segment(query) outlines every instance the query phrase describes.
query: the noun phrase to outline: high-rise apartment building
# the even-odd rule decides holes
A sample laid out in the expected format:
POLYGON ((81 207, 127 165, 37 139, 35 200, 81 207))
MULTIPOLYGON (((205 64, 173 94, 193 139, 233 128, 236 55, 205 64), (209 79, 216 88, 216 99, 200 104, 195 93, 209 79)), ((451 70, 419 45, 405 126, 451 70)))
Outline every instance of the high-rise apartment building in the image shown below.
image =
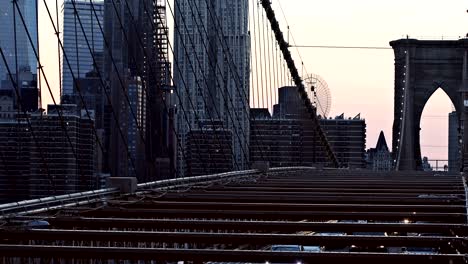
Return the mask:
POLYGON ((165 2, 161 0, 105 0, 105 39, 110 47, 103 52, 104 68, 104 77, 111 95, 111 103, 114 113, 110 119, 109 132, 109 163, 112 176, 127 176, 129 170, 134 170, 140 183, 170 177, 163 175, 170 163, 169 144, 169 120, 166 99, 170 91, 170 83, 169 62, 167 52, 167 30, 165 14, 165 2), (119 131, 134 131, 144 144, 143 153, 136 153, 140 157, 136 163, 130 152, 137 151, 137 141, 130 138, 119 131), (135 127, 138 123, 138 109, 137 104, 143 104, 140 115, 146 119, 140 126, 135 127), (140 92, 136 92, 135 80, 139 79, 138 84, 140 92), (129 95, 128 90, 134 91, 129 95), (129 123, 130 118, 135 120, 129 123))
MULTIPOLYGON (((127 94, 130 104, 128 119, 128 129, 127 134, 129 153, 130 157, 133 161, 134 165, 138 167, 144 166, 145 152, 143 139, 145 138, 146 128, 146 97, 143 89, 141 77, 135 77, 131 80, 129 80, 127 94)), ((130 166, 128 173, 129 176, 136 177, 136 171, 130 166)))
MULTIPOLYGON (((27 84, 27 87, 36 91, 27 90, 24 95, 20 92, 21 95, 27 102, 36 101, 32 104, 37 106, 39 92, 37 92, 38 87, 37 82, 37 59, 35 50, 39 56, 38 45, 38 31, 37 0, 18 0, 16 1, 0 1, 0 45, 6 58, 6 66, 2 58, 0 61, 0 89, 7 90, 11 90, 15 89, 8 72, 8 68, 14 81, 20 89, 22 88, 23 78, 26 74, 32 76, 25 81, 35 81, 27 84), (24 19, 24 24, 22 18, 24 19)), ((16 109, 20 103, 14 91, 14 103, 16 109)), ((32 109, 25 109, 24 110, 29 111, 32 109)))
MULTIPOLYGON (((102 54, 104 46, 103 35, 101 30, 104 26, 104 0, 64 0, 62 11, 63 17, 62 31, 63 44, 64 48, 62 56, 62 95, 72 95, 74 91, 73 76, 77 79, 85 77, 87 73, 95 69, 94 60, 96 60, 96 64, 102 64, 102 54)), ((103 65, 96 65, 100 69, 103 65)))
POLYGON ((179 114, 177 118, 177 130, 179 138, 178 163, 177 167, 179 175, 183 175, 186 170, 187 142, 190 131, 202 129, 199 124, 204 121, 221 122, 223 130, 229 130, 232 137, 232 157, 234 171, 248 168, 249 156, 249 63, 250 57, 248 23, 248 1, 244 0, 235 1, 215 0, 175 0, 175 23, 177 27, 174 39, 175 52, 174 57, 174 82, 180 99, 177 104, 179 114))
POLYGON ((359 114, 352 118, 351 117, 345 118, 343 113, 342 115, 338 116, 333 119, 321 119, 320 124, 326 135, 327 139, 337 158, 341 165, 350 168, 365 168, 366 166, 365 158, 366 132, 366 124, 365 120, 361 118, 359 114))
POLYGON ((95 139, 93 131, 93 120, 88 118, 76 105, 48 105, 48 109, 47 114, 37 113, 31 115, 31 128, 34 132, 34 136, 30 139, 31 144, 30 149, 30 165, 29 192, 30 198, 36 198, 53 195, 86 191, 94 189, 96 182, 94 174, 94 163, 95 139))
POLYGON ((0 202, 7 202, 91 190, 98 187, 96 176, 94 172, 95 163, 95 139, 93 131, 93 120, 88 118, 76 105, 49 105, 47 114, 40 112, 29 114, 7 113, 13 104, 13 100, 8 101, 7 96, 2 96, 0 102, 2 109, 0 113, 0 153, 2 159, 2 166, 0 166, 0 202))

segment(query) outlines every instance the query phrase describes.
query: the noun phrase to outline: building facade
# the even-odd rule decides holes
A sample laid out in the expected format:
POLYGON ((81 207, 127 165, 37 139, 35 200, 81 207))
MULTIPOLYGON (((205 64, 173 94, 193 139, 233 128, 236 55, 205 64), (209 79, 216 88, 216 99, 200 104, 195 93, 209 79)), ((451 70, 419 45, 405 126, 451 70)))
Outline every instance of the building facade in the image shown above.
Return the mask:
POLYGON ((1 160, 0 165, 0 203, 24 200, 29 197, 30 158, 31 134, 28 128, 27 120, 23 117, 18 117, 18 111, 14 109, 14 100, 12 96, 6 95, 0 95, 0 156, 1 160))
POLYGON ((88 118, 74 105, 61 105, 55 106, 49 105, 47 114, 40 112, 33 113, 26 116, 17 113, 14 118, 0 119, 0 154, 2 158, 2 166, 0 166, 0 198, 1 202, 15 201, 91 190, 97 187, 97 180, 95 174, 95 140, 93 130, 93 120, 88 118), (61 116, 57 115, 60 110, 61 116))
MULTIPOLYGON (((326 157, 325 148, 320 141, 316 127, 308 115, 297 91, 297 87, 292 86, 279 88, 279 103, 274 106, 274 114, 270 117, 267 109, 252 109, 251 134, 250 142, 251 146, 250 151, 251 163, 264 161, 268 161, 272 167, 298 166, 327 166, 329 162, 326 157)), ((353 118, 346 118, 342 115, 332 119, 320 119, 320 125, 327 137, 328 141, 342 166, 353 168, 365 168, 366 123, 359 115, 353 118)))
POLYGON ((83 117, 94 120, 95 151, 95 172, 104 175, 109 175, 109 163, 107 158, 109 146, 108 134, 105 133, 110 130, 108 125, 111 115, 107 109, 108 106, 106 96, 109 92, 104 90, 107 88, 103 85, 98 72, 94 69, 86 74, 86 76, 78 79, 74 85, 73 95, 66 95, 62 96, 62 104, 73 104, 77 105, 78 109, 82 109, 82 113, 83 117))
POLYGON ((393 170, 393 160, 391 152, 389 150, 383 131, 381 131, 375 148, 372 148, 367 151, 367 168, 371 170, 378 171, 388 171, 393 170))
MULTIPOLYGON (((142 81, 140 77, 133 77, 130 81, 129 79, 127 94, 130 104, 128 119, 128 129, 127 133, 129 153, 130 157, 135 164, 136 167, 140 167, 145 166, 144 162, 145 158, 144 140, 146 131, 146 98, 143 89, 142 81)), ((137 177, 137 171, 130 167, 129 166, 128 177, 137 177)))
POLYGON ((86 74, 96 68, 94 59, 100 68, 102 61, 102 55, 104 46, 103 35, 100 27, 104 26, 104 0, 65 0, 62 9, 63 20, 62 29, 63 34, 62 38, 64 50, 62 56, 62 95, 71 95, 74 93, 73 86, 74 88, 73 78, 84 78, 86 74))
POLYGON ((131 169, 141 183, 169 177, 167 167, 174 163, 171 159, 170 149, 172 148, 169 135, 170 119, 169 115, 171 106, 168 98, 170 94, 170 70, 167 52, 167 30, 165 14, 165 2, 161 0, 156 1, 148 0, 114 0, 105 0, 105 41, 110 44, 103 54, 104 62, 104 77, 111 95, 111 105, 114 113, 109 125, 109 167, 112 176, 126 176, 131 169), (131 154, 137 147, 124 131, 133 131, 138 130, 138 135, 144 143, 143 153, 138 153, 139 158, 136 162, 131 154), (145 118, 145 122, 136 127, 139 115, 145 118), (141 92, 135 92, 135 80, 140 80, 138 84, 141 88, 141 92), (135 105, 145 103, 139 111, 135 105), (129 123, 130 117, 135 120, 129 123), (129 89, 131 94, 129 98, 129 89))
POLYGON ((249 81, 250 59, 248 23, 248 1, 197 0, 193 1, 179 0, 175 2, 175 23, 177 27, 174 39, 175 52, 174 57, 174 82, 180 99, 177 103, 178 112, 177 123, 177 130, 179 138, 178 162, 177 167, 180 177, 186 172, 187 137, 190 131, 201 129, 199 124, 200 120, 210 120, 214 122, 222 122, 223 129, 230 130, 232 135, 231 152, 233 156, 233 170, 240 170, 248 167, 249 159, 249 81))
POLYGON ((188 133, 187 138, 187 148, 186 155, 187 165, 185 174, 194 176, 214 174, 219 173, 232 171, 233 169, 232 153, 230 152, 232 141, 232 135, 231 131, 219 127, 207 126, 200 130, 193 130, 188 133))
POLYGON ((0 1, 0 45, 6 58, 6 66, 4 60, 0 58, 0 94, 2 90, 10 90, 13 94, 15 109, 22 104, 29 105, 24 109, 20 110, 33 111, 37 110, 40 94, 37 79, 37 61, 36 52, 39 57, 38 44, 38 33, 37 0, 20 0, 16 1, 0 1), (19 90, 21 101, 17 96, 15 89, 15 84, 19 90), (8 69, 12 75, 9 77, 8 69), (22 15, 24 22, 20 19, 22 15), (12 83, 11 79, 15 80, 12 83), (31 38, 28 37, 28 33, 31 38))
POLYGON ((31 115, 31 128, 34 132, 34 138, 30 140, 32 143, 30 152, 31 170, 31 175, 29 180, 30 188, 30 198, 36 198, 53 195, 85 191, 93 189, 96 182, 94 178, 94 145, 95 139, 93 131, 93 121, 83 116, 81 110, 75 105, 49 105, 48 110, 46 115, 39 113, 31 115), (61 118, 59 115, 60 110, 61 118))
POLYGON ((268 161, 270 167, 283 167, 308 166, 325 165, 327 161, 322 148, 318 143, 318 139, 315 135, 314 129, 306 120, 296 119, 288 119, 259 117, 251 120, 250 151, 250 160, 251 164, 258 162, 268 161))
POLYGON ((352 118, 345 118, 343 113, 342 115, 338 116, 333 119, 321 119, 320 124, 326 135, 328 141, 337 158, 341 165, 350 168, 365 168, 366 166, 365 158, 366 132, 366 125, 365 120, 358 115, 352 118))
MULTIPOLYGON (((17 73, 21 69, 25 71, 30 71, 36 75, 37 69, 37 59, 33 51, 38 49, 38 45, 37 0, 17 0, 18 9, 13 1, 0 1, 0 43, 5 55, 8 66, 13 74, 17 73), (20 11, 25 20, 25 26, 20 17, 20 11), (28 31, 32 40, 32 46, 27 35, 28 31)), ((0 80, 9 80, 8 73, 6 66, 2 60, 0 60, 0 80)))

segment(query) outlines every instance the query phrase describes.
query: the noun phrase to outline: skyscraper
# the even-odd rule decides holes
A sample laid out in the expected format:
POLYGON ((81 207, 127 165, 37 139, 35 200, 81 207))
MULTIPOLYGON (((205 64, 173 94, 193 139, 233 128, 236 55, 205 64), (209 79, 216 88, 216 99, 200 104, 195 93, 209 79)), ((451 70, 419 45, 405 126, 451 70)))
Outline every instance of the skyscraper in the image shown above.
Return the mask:
MULTIPOLYGON (((86 77, 86 74, 94 69, 93 55, 97 61, 97 65, 101 63, 104 44, 103 39, 103 35, 100 26, 104 27, 103 18, 104 20, 104 4, 103 0, 65 0, 62 8, 63 18, 63 39, 64 53, 62 60, 62 95, 73 95, 73 74, 76 79, 86 77), (66 56, 71 67, 70 68, 65 58, 66 56), (75 6, 77 11, 75 13, 75 6)), ((103 65, 98 65, 99 70, 103 65)))
POLYGON ((249 57, 248 8, 248 0, 235 1, 217 0, 175 0, 175 22, 177 30, 175 30, 174 79, 176 89, 181 99, 177 104, 179 113, 185 111, 184 115, 180 114, 177 118, 177 130, 179 138, 178 173, 182 176, 186 170, 187 136, 191 130, 203 129, 199 124, 208 121, 222 122, 222 129, 230 130, 232 134, 232 151, 233 168, 237 171, 248 167, 249 131, 249 57))
MULTIPOLYGON (((35 90, 37 87, 37 59, 34 51, 38 51, 38 39, 37 0, 19 0, 15 1, 0 1, 0 45, 6 57, 6 66, 2 58, 0 61, 0 89, 15 89, 8 74, 7 65, 10 70, 16 83, 21 87, 22 81, 22 73, 32 73, 32 80, 26 81, 34 81, 35 90), (28 32, 31 39, 28 36, 28 32)), ((27 100, 38 100, 36 92, 31 94, 36 94, 36 98, 24 98, 27 100)), ((18 103, 15 99, 15 108, 18 103)), ((31 88, 29 82, 28 87, 31 88)))
POLYGON ((165 17, 165 1, 159 0, 105 0, 105 39, 109 46, 103 54, 104 62, 103 70, 105 79, 112 97, 112 104, 115 115, 111 118, 110 131, 110 169, 113 176, 127 176, 129 170, 134 170, 140 183, 168 177, 168 175, 162 175, 161 167, 168 167, 169 159, 168 111, 165 111, 165 99, 168 94, 169 78, 167 48, 167 31, 165 17), (143 153, 137 153, 139 148, 132 143, 137 144, 136 136, 144 143, 143 153), (131 140, 128 135, 119 135, 119 130, 131 132, 131 140), (129 122, 130 118, 134 118, 144 117, 144 123, 137 120, 129 122), (133 150, 135 155, 130 154, 133 150))

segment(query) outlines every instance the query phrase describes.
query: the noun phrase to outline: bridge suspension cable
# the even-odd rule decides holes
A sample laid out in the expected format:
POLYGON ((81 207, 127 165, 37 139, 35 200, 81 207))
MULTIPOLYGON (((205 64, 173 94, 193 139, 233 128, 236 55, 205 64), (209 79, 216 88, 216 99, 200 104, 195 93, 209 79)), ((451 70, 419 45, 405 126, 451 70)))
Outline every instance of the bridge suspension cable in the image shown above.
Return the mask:
POLYGON ((297 69, 288 47, 288 45, 285 40, 282 32, 276 19, 274 10, 272 8, 270 0, 262 0, 261 2, 264 9, 267 15, 268 20, 270 21, 271 27, 275 34, 276 39, 280 47, 283 54, 285 60, 287 64, 291 75, 308 112, 316 128, 320 138, 321 142, 324 146, 326 150, 326 153, 333 166, 340 167, 339 162, 328 141, 324 132, 321 128, 318 120, 316 114, 316 110, 309 99, 305 90, 305 87, 297 69))

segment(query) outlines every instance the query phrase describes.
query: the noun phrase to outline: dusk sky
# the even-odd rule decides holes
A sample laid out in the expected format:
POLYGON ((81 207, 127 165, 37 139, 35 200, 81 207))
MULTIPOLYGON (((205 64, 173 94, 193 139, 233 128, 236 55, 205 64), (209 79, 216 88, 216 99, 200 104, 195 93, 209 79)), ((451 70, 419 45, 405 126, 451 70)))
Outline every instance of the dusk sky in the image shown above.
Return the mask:
MULTIPOLYGON (((366 46, 389 47, 389 41, 405 37, 424 39, 457 39, 468 34, 468 2, 463 0, 438 1, 434 0, 414 0, 410 1, 396 0, 391 1, 357 0, 352 1, 342 0, 313 1, 308 0, 280 0, 296 43, 300 45, 366 46)), ((332 105, 331 116, 336 116, 344 112, 346 116, 352 117, 359 113, 367 121, 367 148, 375 146, 380 130, 384 131, 390 148, 393 116, 394 62, 392 49, 367 50, 299 48, 307 72, 321 75, 327 82, 332 94, 332 105)), ((431 159, 447 159, 448 123, 448 114, 452 108, 450 99, 439 89, 428 103, 424 111, 421 127, 423 157, 427 156, 431 159)), ((57 99, 58 92, 57 42, 42 0, 40 0, 40 26, 41 55, 47 76, 57 99)), ((47 88, 43 86, 43 104, 50 103, 50 97, 47 88)), ((55 16, 55 0, 46 0, 52 12, 55 16)), ((278 7, 278 0, 272 0, 279 18, 283 17, 278 7)), ((299 67, 300 63, 295 48, 291 48, 299 67)), ((284 20, 279 19, 284 29, 286 25, 284 20)))

